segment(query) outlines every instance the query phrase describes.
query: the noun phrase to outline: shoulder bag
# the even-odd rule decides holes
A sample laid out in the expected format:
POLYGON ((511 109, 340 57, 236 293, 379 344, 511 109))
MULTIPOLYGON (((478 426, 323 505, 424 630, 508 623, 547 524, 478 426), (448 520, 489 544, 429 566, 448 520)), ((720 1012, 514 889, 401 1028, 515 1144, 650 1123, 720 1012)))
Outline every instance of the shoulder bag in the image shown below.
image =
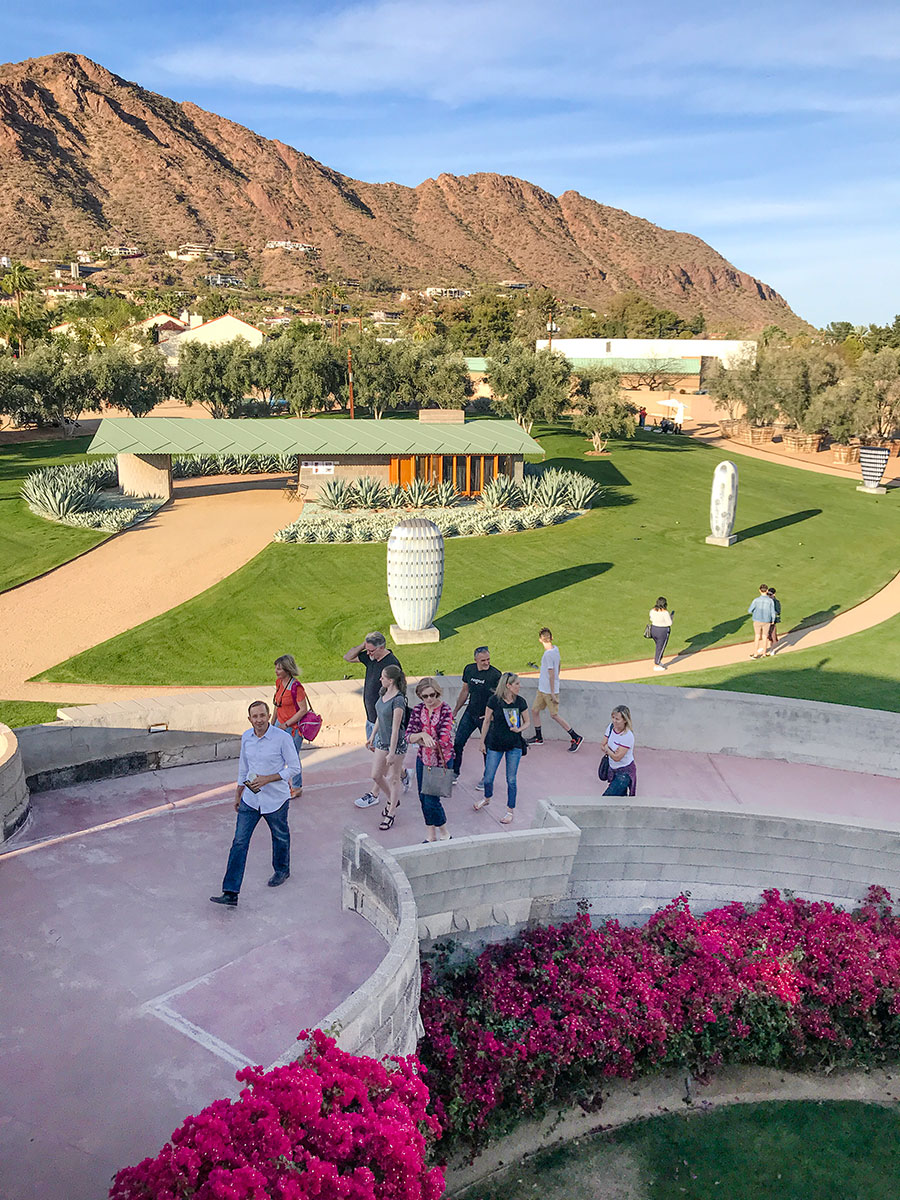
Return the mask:
POLYGON ((434 796, 443 798, 448 797, 452 794, 453 780, 453 772, 444 762, 440 744, 436 741, 435 748, 438 759, 438 766, 423 765, 421 791, 422 795, 434 796))
MULTIPOLYGON (((609 779, 610 767, 610 759, 608 754, 604 754, 600 761, 598 768, 598 778, 604 782, 609 779)), ((611 723, 607 731, 607 739, 612 730, 611 723)))
POLYGON ((643 634, 644 638, 648 639, 652 637, 651 627, 651 623, 649 621, 646 626, 643 634))

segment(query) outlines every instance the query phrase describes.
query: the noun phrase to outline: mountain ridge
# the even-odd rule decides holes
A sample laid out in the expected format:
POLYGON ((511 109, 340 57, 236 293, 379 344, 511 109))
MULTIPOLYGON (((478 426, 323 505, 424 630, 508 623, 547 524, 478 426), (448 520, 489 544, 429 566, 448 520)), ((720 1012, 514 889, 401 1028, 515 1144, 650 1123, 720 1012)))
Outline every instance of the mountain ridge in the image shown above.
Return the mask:
MULTIPOLYGON (((517 277, 600 307, 617 292, 637 290, 655 303, 689 317, 702 309, 710 323, 755 329, 774 323, 792 330, 806 325, 771 286, 735 267, 696 235, 667 229, 569 190, 557 196, 526 180, 485 171, 460 177, 443 172, 414 186, 357 181, 278 139, 270 139, 188 101, 178 102, 126 80, 84 56, 66 51, 0 67, 0 245, 17 256, 125 237, 155 250, 189 240, 250 244, 259 249, 270 238, 292 238, 318 245, 322 270, 359 277, 380 275, 407 286, 451 283, 465 285, 517 277)), ((309 268, 297 255, 261 254, 262 284, 283 286, 292 271, 300 281, 309 268)))

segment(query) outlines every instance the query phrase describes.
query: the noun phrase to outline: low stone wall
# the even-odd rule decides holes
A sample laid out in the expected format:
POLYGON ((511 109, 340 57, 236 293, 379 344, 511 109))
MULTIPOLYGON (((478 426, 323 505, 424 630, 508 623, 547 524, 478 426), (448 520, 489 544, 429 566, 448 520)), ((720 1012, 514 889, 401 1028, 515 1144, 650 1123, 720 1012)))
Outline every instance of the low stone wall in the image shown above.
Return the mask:
POLYGON ((29 809, 29 790, 26 783, 24 770, 16 736, 7 726, 0 724, 0 844, 10 837, 26 820, 29 809))
POLYGON ((507 929, 530 921, 541 922, 548 920, 557 902, 565 895, 581 835, 575 823, 544 802, 540 802, 536 828, 469 837, 454 837, 452 841, 395 849, 394 856, 410 882, 417 909, 419 938, 423 940, 499 927, 507 929))
POLYGON ((589 900, 592 916, 639 924, 680 892, 689 892, 691 909, 700 912, 735 901, 756 901, 764 888, 774 887, 846 907, 856 907, 872 882, 895 889, 900 867, 900 823, 892 828, 847 825, 829 820, 804 820, 713 809, 689 799, 591 797, 583 799, 558 799, 546 808, 548 817, 555 809, 580 829, 580 839, 564 897, 551 914, 558 919, 574 916, 579 900, 589 900))
MULTIPOLYGON (((340 1005, 318 1024, 332 1035, 344 1051, 379 1058, 389 1054, 413 1054, 422 1030, 419 1008, 421 978, 415 901, 409 881, 393 856, 369 835, 350 829, 344 831, 342 861, 342 907, 359 913, 384 937, 390 949, 374 973, 340 1005)), ((294 1045, 273 1066, 295 1060, 303 1051, 294 1045)))

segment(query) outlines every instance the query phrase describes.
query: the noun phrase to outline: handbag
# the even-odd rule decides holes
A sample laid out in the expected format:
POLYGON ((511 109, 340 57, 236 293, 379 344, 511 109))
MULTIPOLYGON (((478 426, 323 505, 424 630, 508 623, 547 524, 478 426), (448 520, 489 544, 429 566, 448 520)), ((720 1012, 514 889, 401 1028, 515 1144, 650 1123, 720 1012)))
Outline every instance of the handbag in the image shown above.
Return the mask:
POLYGON ((651 627, 651 623, 649 621, 646 626, 643 634, 644 638, 648 639, 652 637, 651 627))
MULTIPOLYGON (((598 778, 604 782, 609 779, 610 769, 610 759, 608 754, 604 754, 600 761, 598 768, 598 778)), ((607 739, 612 730, 612 724, 610 724, 607 731, 607 739)))
POLYGON ((438 766, 430 766, 423 764, 421 791, 422 795, 434 796, 443 798, 448 797, 452 794, 453 780, 453 771, 444 764, 440 745, 435 745, 439 762, 438 766))
POLYGON ((323 718, 310 708, 299 721, 295 723, 295 726, 306 741, 313 741, 319 733, 323 723, 323 718))

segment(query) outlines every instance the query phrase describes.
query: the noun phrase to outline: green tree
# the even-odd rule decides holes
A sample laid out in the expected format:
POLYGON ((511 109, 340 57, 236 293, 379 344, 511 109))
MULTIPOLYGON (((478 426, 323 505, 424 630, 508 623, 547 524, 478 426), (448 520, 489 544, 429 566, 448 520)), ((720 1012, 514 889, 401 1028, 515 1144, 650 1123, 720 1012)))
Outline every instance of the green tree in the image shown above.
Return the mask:
POLYGON ((397 371, 398 355, 393 347, 372 338, 364 338, 355 347, 353 353, 355 402, 369 407, 375 419, 383 418, 385 412, 398 407, 401 402, 398 385, 400 378, 397 371))
POLYGON ((212 345, 194 342, 183 346, 180 351, 175 392, 188 407, 198 404, 207 409, 213 418, 219 419, 242 415, 249 410, 244 398, 253 385, 251 366, 251 348, 246 340, 239 338, 221 345, 212 345))
POLYGON ((36 408, 47 421, 62 428, 64 436, 72 436, 75 423, 82 412, 99 410, 100 398, 94 367, 88 354, 76 343, 64 336, 36 346, 19 363, 19 378, 31 397, 30 407, 36 408))
POLYGON ((854 383, 868 423, 866 430, 882 439, 892 436, 900 425, 900 348, 885 347, 877 352, 866 352, 859 358, 854 375, 854 383))
POLYGON ((206 321, 213 320, 228 314, 229 310, 229 302, 227 297, 218 291, 212 291, 201 297, 194 306, 194 311, 206 321))
POLYGON ((18 417, 17 423, 25 423, 30 410, 35 410, 34 395, 23 379, 20 367, 21 361, 3 354, 0 358, 0 414, 18 417))
POLYGON ((493 393, 492 408, 501 415, 511 417, 529 433, 536 420, 552 422, 558 419, 570 397, 572 387, 571 372, 566 358, 547 350, 535 351, 526 346, 511 343, 495 351, 488 359, 487 379, 493 393))
POLYGON ((159 353, 151 349, 136 351, 130 346, 115 345, 106 347, 94 354, 92 361, 99 398, 110 407, 124 411, 135 417, 146 416, 168 395, 175 384, 174 375, 168 371, 159 353))
POLYGON ((573 426, 590 438, 596 451, 603 452, 610 438, 617 437, 633 438, 635 434, 635 407, 622 398, 620 376, 614 368, 600 368, 579 380, 579 410, 573 418, 573 426))
POLYGON ((34 272, 29 268, 19 261, 13 261, 7 272, 0 280, 0 289, 6 294, 14 298, 16 310, 16 319, 17 325, 13 331, 18 344, 18 351, 20 358, 24 352, 26 330, 22 320, 22 295, 37 291, 37 282, 34 272))
POLYGON ((284 336, 265 340, 259 346, 252 349, 249 358, 249 383, 253 391, 269 403, 274 399, 285 399, 293 368, 293 355, 295 344, 291 339, 284 336))
POLYGON ((284 391, 284 396, 296 417, 303 417, 317 411, 327 410, 332 402, 342 403, 347 393, 347 368, 346 355, 321 339, 292 342, 292 369, 284 391))

